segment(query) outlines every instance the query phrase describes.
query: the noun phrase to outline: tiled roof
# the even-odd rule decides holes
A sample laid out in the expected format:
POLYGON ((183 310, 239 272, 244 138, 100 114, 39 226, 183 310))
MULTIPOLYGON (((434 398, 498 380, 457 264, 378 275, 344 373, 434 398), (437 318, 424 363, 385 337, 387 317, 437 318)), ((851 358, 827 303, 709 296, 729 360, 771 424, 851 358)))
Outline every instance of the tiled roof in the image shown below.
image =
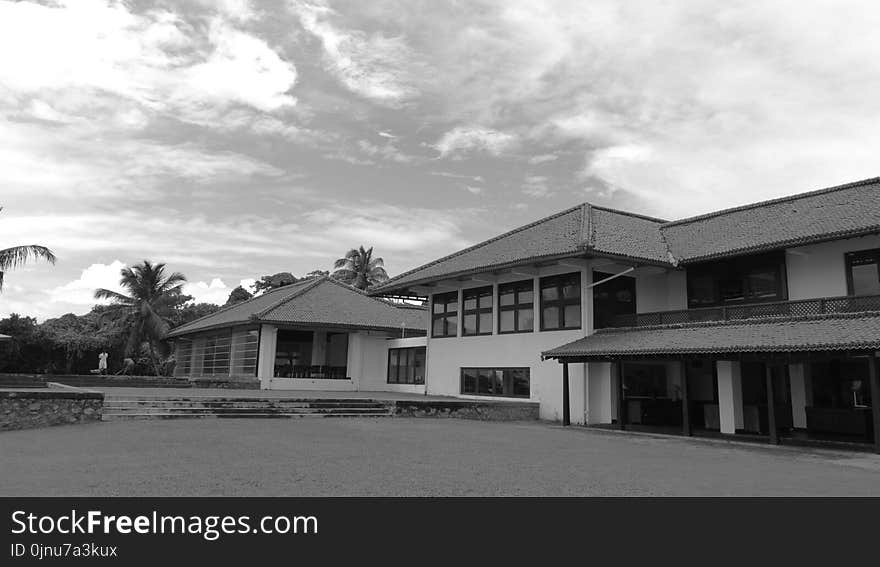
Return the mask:
POLYGON ((661 230, 672 254, 678 260, 685 263, 732 255, 806 244, 836 238, 880 232, 880 177, 727 210, 664 224, 661 230))
POLYGON ((568 358, 603 359, 623 357, 644 357, 668 355, 787 352, 880 349, 880 312, 825 316, 782 320, 776 319, 697 324, 647 328, 603 329, 592 335, 541 353, 544 358, 568 358))
POLYGON ((455 277, 490 269, 500 269, 528 262, 575 256, 600 255, 626 258, 653 263, 665 263, 668 257, 658 229, 664 221, 611 209, 584 204, 563 211, 506 233, 399 275, 374 289, 372 293, 386 293, 440 278, 455 277))
POLYGON ((399 331, 403 325, 408 330, 425 332, 425 310, 419 307, 409 306, 399 307, 387 301, 369 296, 364 292, 328 277, 307 280, 273 290, 256 297, 222 309, 217 312, 172 330, 169 336, 173 337, 206 330, 256 322, 340 327, 399 331))

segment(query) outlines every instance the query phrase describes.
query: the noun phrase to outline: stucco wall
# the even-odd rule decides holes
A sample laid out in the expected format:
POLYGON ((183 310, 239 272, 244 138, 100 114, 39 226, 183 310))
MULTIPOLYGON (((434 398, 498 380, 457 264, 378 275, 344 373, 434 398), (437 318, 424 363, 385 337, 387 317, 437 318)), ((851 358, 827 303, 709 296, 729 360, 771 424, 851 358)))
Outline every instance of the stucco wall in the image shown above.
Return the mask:
POLYGON ((880 236, 867 236, 787 249, 786 260, 789 298, 793 300, 847 295, 846 272, 844 253, 880 247, 880 236))

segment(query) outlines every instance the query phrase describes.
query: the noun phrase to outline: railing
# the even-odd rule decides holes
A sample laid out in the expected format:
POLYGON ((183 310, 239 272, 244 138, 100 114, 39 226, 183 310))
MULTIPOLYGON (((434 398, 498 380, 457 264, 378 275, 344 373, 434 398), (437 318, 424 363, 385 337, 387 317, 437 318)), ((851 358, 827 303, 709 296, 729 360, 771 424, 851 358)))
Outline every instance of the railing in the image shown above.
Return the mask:
POLYGON ((284 366, 276 367, 275 373, 275 377, 286 378, 312 379, 342 380, 347 379, 347 366, 317 366, 295 365, 293 366, 284 366))
POLYGON ((820 298, 779 302, 721 306, 683 310, 620 315, 614 318, 609 327, 639 327, 713 321, 726 321, 759 318, 794 317, 829 314, 840 314, 870 311, 880 311, 880 294, 869 296, 851 296, 820 298))

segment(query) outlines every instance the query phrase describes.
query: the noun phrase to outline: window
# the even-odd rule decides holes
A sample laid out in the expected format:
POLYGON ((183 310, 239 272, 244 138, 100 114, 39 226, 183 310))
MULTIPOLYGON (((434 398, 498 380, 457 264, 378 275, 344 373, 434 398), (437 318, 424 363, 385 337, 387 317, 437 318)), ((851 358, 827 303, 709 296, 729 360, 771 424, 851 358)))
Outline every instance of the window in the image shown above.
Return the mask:
MULTIPOLYGON (((616 320, 621 316, 636 314, 636 282, 634 278, 626 276, 619 276, 593 287, 594 315, 594 328, 599 329, 615 325, 616 320)), ((598 282, 613 276, 614 274, 593 271, 593 282, 598 282)))
POLYGON ((688 303, 690 308, 735 304, 756 303, 771 301, 782 301, 787 299, 787 285, 784 252, 739 257, 717 262, 705 263, 689 267, 687 271, 688 303))
POLYGON ((425 384, 425 373, 426 347, 412 347, 410 348, 397 348, 389 349, 389 355, 387 381, 390 384, 425 384))
POLYGON ((857 296, 862 295, 875 295, 880 294, 880 249, 847 253, 846 256, 848 294, 857 296))
POLYGON ((453 292, 433 295, 432 308, 432 337, 452 337, 457 336, 458 314, 458 292, 453 292))
POLYGON ((258 330, 244 330, 228 331, 197 336, 193 339, 183 338, 177 341, 175 354, 176 364, 174 372, 175 376, 189 378, 213 376, 231 377, 251 377, 256 375, 256 365, 258 346, 258 330))
POLYGON ((485 287, 463 290, 463 321, 462 336, 487 335, 492 334, 492 313, 493 291, 492 285, 485 287))
POLYGON ((514 397, 528 398, 530 394, 530 370, 527 366, 523 368, 461 368, 461 394, 467 394, 485 396, 514 397))
POLYGON ((534 328, 534 284, 533 280, 518 281, 499 285, 499 310, 498 321, 499 333, 509 333, 532 332, 534 328))
POLYGON ((581 310, 580 271, 568 274, 541 278, 540 282, 541 300, 541 330, 577 329, 581 328, 581 310))

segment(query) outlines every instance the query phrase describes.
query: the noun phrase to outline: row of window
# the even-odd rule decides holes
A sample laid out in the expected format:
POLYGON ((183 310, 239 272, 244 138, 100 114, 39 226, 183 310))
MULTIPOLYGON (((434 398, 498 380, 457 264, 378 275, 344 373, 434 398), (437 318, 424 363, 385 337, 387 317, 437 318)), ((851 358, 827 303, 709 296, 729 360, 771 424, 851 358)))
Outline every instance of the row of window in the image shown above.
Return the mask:
MULTIPOLYGON (((539 299, 540 327, 541 331, 581 328, 581 277, 580 272, 544 277, 539 280, 540 294, 539 299)), ((534 280, 525 280, 498 285, 498 330, 499 334, 533 332, 535 321, 534 280)), ((493 286, 466 289, 462 293, 462 336, 492 335, 493 330, 493 286)), ((432 337, 457 337, 459 310, 457 291, 433 295, 432 306, 432 337)))

